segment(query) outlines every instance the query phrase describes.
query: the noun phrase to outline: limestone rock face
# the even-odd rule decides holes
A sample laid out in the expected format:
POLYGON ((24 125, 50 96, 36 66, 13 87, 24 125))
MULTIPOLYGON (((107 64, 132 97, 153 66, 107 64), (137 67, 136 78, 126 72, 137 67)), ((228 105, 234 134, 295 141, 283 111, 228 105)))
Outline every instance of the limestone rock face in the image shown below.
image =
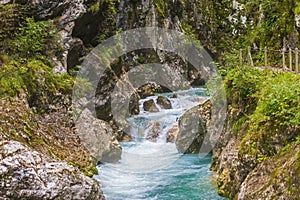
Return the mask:
POLYGON ((146 101, 143 103, 143 107, 145 111, 154 112, 159 112, 159 110, 155 103, 153 99, 149 99, 151 100, 146 101))
POLYGON ((297 194, 299 194, 300 176, 299 172, 300 166, 299 162, 300 156, 299 154, 300 150, 300 144, 296 144, 291 146, 290 152, 286 152, 271 159, 263 162, 258 165, 253 171, 251 171, 242 184, 240 188, 239 192, 237 196, 239 200, 254 199, 297 199, 297 194))
MULTIPOLYGON (((290 144, 289 148, 285 151, 279 150, 278 153, 272 156, 259 159, 261 155, 256 154, 257 151, 250 139, 244 140, 245 129, 238 133, 236 133, 232 130, 233 124, 232 116, 236 116, 236 113, 228 113, 228 118, 222 133, 216 145, 213 150, 213 156, 211 169, 217 172, 218 190, 219 194, 234 199, 244 200, 253 199, 297 199, 299 184, 300 186, 299 171, 300 166, 299 161, 299 148, 299 143, 295 142, 290 144)), ((290 135, 299 134, 299 131, 295 130, 290 130, 290 134, 288 131, 284 134, 276 136, 280 138, 268 137, 269 141, 274 141, 275 145, 269 147, 277 148, 280 143, 277 141, 290 141, 290 135)), ((256 138, 261 136, 254 135, 256 138)))
POLYGON ((1 141, 0 144, 1 148, 0 161, 0 184, 1 188, 0 192, 0 196, 5 199, 78 199, 76 200, 87 199, 104 200, 105 198, 97 181, 84 175, 77 169, 64 162, 60 162, 51 159, 35 151, 34 151, 18 142, 12 141, 1 141))
POLYGON ((199 153, 200 151, 203 153, 208 153, 211 148, 210 141, 210 137, 207 133, 207 129, 209 125, 210 121, 210 113, 211 105, 210 101, 206 102, 189 110, 180 117, 179 122, 179 131, 175 141, 176 146, 179 152, 184 153, 199 153))
POLYGON ((159 96, 157 99, 157 103, 161 108, 166 109, 171 109, 172 107, 171 101, 166 97, 162 96, 159 96))
POLYGON ((103 163, 108 162, 117 162, 121 158, 121 154, 122 150, 119 143, 113 134, 113 130, 110 125, 106 122, 93 117, 91 112, 87 109, 85 109, 78 118, 76 122, 76 131, 81 141, 89 151, 92 156, 99 162, 103 163))

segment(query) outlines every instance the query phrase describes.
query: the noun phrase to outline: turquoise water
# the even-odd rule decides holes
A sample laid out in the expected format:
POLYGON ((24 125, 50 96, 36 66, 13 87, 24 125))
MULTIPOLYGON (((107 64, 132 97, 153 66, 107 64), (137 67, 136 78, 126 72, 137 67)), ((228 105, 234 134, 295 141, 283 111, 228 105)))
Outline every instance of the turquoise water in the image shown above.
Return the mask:
MULTIPOLYGON (((173 109, 167 110, 159 108, 160 112, 156 113, 150 113, 143 110, 142 104, 145 100, 140 100, 140 109, 141 111, 139 115, 128 119, 132 126, 131 131, 134 141, 120 144, 122 145, 122 158, 118 163, 112 164, 98 165, 99 175, 94 177, 101 182, 102 189, 107 199, 108 200, 218 200, 224 199, 217 194, 217 189, 213 182, 212 172, 209 171, 211 160, 211 155, 185 155, 178 153, 174 143, 166 143, 166 134, 173 126, 178 124, 178 118, 187 110, 197 105, 206 98, 203 92, 203 88, 177 92, 177 98, 171 99, 173 109), (159 138, 154 142, 146 139, 148 129, 146 128, 152 120, 160 123, 161 129, 159 138), (205 98, 202 101, 199 97, 205 98)), ((172 96, 173 94, 168 93, 164 96, 172 96)), ((150 97, 146 99, 155 99, 158 97, 150 97)))
POLYGON ((200 159, 198 155, 189 155, 181 155, 175 162, 168 167, 153 172, 143 173, 138 173, 119 170, 118 168, 111 167, 114 165, 105 165, 99 166, 100 175, 96 177, 101 181, 102 188, 107 199, 108 200, 217 200, 226 199, 218 196, 216 187, 213 183, 213 179, 212 174, 209 170, 211 159, 210 155, 200 159))

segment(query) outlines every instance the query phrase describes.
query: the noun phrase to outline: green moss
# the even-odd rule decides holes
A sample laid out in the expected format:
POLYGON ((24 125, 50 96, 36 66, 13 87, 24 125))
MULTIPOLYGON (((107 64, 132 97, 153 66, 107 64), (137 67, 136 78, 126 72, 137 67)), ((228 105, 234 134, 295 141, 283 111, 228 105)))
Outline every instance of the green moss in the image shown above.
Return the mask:
POLYGON ((244 158, 251 156, 256 159, 257 163, 263 162, 271 158, 278 153, 277 150, 281 151, 282 155, 291 150, 291 142, 296 141, 299 134, 300 114, 300 105, 299 101, 300 91, 300 76, 295 74, 280 72, 276 72, 268 70, 261 71, 248 67, 237 67, 228 73, 225 79, 228 100, 232 113, 238 113, 232 118, 233 122, 232 129, 241 140, 241 145, 239 151, 239 157, 244 158))
POLYGON ((88 174, 85 174, 90 176, 93 175, 97 175, 98 173, 98 169, 95 167, 90 167, 88 170, 88 174))
POLYGON ((243 116, 236 121, 234 123, 232 127, 232 129, 234 133, 238 133, 242 128, 242 127, 247 125, 246 123, 248 119, 248 116, 243 116))
POLYGON ((98 12, 100 8, 99 1, 97 1, 91 5, 90 8, 92 13, 97 13, 98 12))
POLYGON ((166 18, 166 10, 167 10, 165 2, 160 0, 154 0, 154 2, 153 2, 158 13, 162 18, 166 18))

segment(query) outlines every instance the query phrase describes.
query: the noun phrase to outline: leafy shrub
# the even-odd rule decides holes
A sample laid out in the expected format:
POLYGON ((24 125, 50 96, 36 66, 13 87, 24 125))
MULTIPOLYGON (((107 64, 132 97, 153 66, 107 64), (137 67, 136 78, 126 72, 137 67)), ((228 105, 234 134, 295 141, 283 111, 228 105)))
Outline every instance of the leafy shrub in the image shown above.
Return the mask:
POLYGON ((264 80, 262 84, 261 88, 255 95, 256 98, 259 99, 257 107, 255 112, 252 117, 255 123, 259 123, 270 124, 270 126, 275 127, 299 126, 300 122, 300 76, 291 73, 277 72, 271 72, 264 80))
POLYGON ((225 80, 226 84, 228 101, 231 106, 231 111, 235 111, 238 115, 233 117, 233 131, 240 135, 242 140, 241 147, 240 156, 249 155, 256 155, 257 162, 261 162, 276 154, 284 147, 299 137, 300 129, 300 76, 295 74, 278 71, 266 70, 262 71, 248 67, 242 67, 240 68, 235 68, 229 72, 225 80))
POLYGON ((56 43, 57 38, 54 38, 58 36, 57 35, 56 33, 57 31, 53 24, 49 23, 51 22, 43 21, 35 22, 33 18, 27 18, 26 21, 26 26, 19 28, 19 30, 13 43, 12 47, 18 51, 15 53, 19 53, 21 57, 34 57, 44 55, 51 55, 52 51, 56 49, 55 46, 57 46, 57 41, 56 43))
POLYGON ((256 69, 250 67, 244 66, 240 67, 237 67, 231 70, 227 75, 225 79, 225 85, 229 102, 232 106, 238 109, 242 109, 243 112, 247 113, 251 112, 256 105, 257 101, 253 96, 259 89, 262 81, 262 72, 256 69))
POLYGON ((72 87, 74 82, 74 78, 67 74, 54 74, 52 68, 48 66, 40 60, 34 59, 30 59, 23 62, 11 61, 7 64, 0 66, 0 98, 6 98, 8 97, 12 99, 16 96, 20 94, 21 92, 25 92, 30 105, 31 106, 35 106, 40 111, 47 111, 49 107, 52 102, 51 101, 57 97, 61 98, 63 93, 64 94, 70 95, 72 91, 72 87))

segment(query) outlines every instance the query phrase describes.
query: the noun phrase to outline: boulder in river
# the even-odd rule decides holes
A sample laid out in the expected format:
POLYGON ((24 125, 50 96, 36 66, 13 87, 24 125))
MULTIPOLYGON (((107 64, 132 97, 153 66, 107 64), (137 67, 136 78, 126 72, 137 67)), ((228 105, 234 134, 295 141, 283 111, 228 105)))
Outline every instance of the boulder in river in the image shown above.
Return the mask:
POLYGON ((174 143, 177 137, 179 130, 179 129, 178 125, 174 125, 169 131, 168 129, 167 136, 167 142, 169 142, 174 143))
POLYGON ((175 141, 176 147, 180 153, 207 153, 211 150, 210 137, 207 131, 210 122, 210 118, 211 102, 207 100, 206 102, 189 110, 182 115, 179 120, 179 131, 175 141))
POLYGON ((157 99, 157 103, 161 108, 166 109, 172 109, 172 105, 171 102, 167 97, 163 96, 159 96, 157 99))
POLYGON ((155 121, 150 121, 145 130, 146 138, 153 141, 156 141, 158 136, 161 134, 161 124, 159 122, 155 121))
POLYGON ((0 144, 1 148, 0 161, 0 187, 1 185, 0 196, 4 199, 74 199, 78 200, 85 199, 104 200, 105 198, 97 181, 84 175, 76 168, 67 164, 67 163, 51 159, 29 148, 18 142, 12 141, 1 141, 0 144))
POLYGON ((108 162, 117 162, 121 157, 122 150, 120 145, 116 138, 115 138, 113 134, 113 130, 110 125, 106 122, 102 120, 95 118, 89 110, 85 109, 81 114, 76 123, 76 131, 80 139, 85 146, 89 151, 92 156, 99 162, 103 163, 108 162))
POLYGON ((149 99, 151 100, 148 100, 143 103, 143 107, 145 111, 154 112, 159 112, 159 110, 155 103, 153 99, 149 99))

